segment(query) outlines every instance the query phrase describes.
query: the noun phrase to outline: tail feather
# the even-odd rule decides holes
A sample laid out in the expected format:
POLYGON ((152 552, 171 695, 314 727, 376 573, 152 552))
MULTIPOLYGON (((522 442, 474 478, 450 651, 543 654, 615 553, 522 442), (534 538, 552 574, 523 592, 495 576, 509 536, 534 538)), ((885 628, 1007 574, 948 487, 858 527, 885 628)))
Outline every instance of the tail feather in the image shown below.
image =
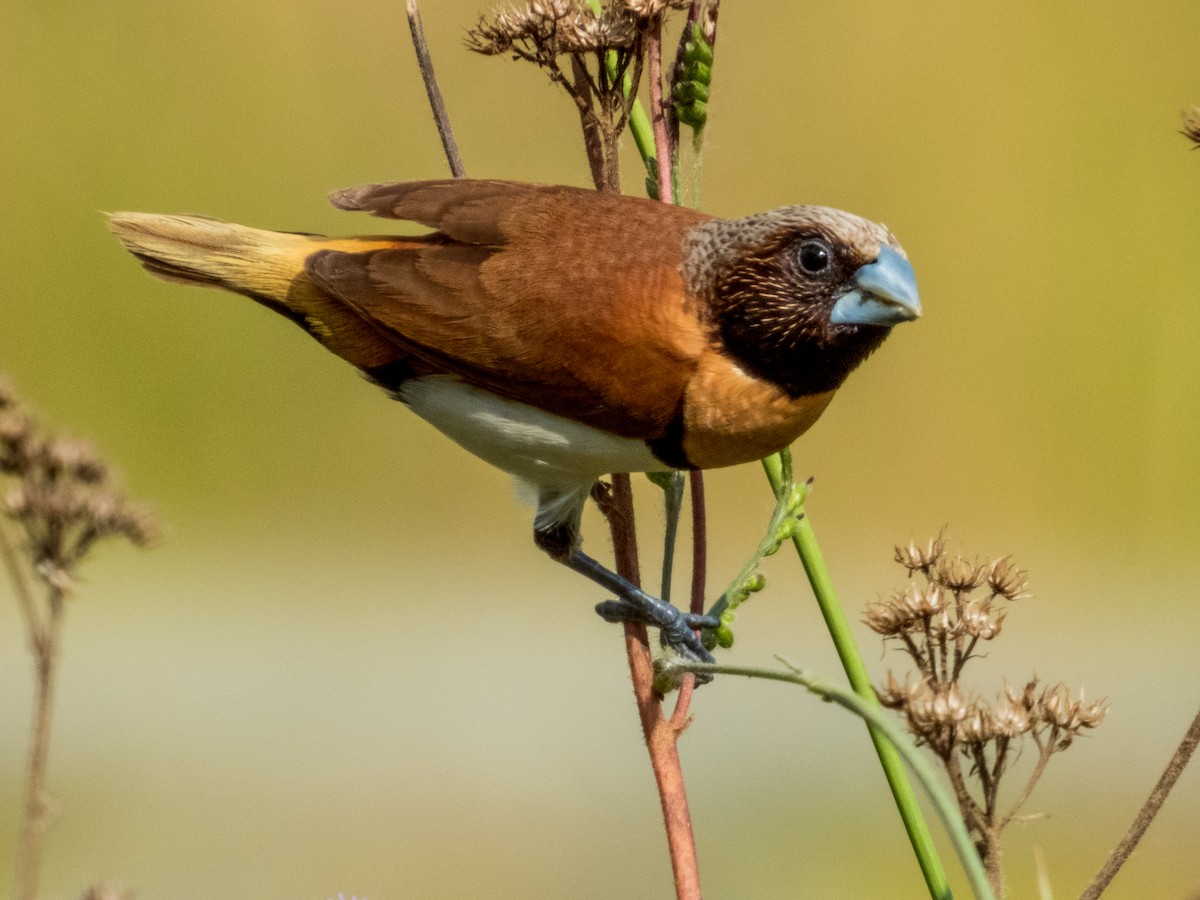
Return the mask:
POLYGON ((304 260, 315 249, 313 237, 303 235, 265 231, 206 217, 119 212, 108 215, 108 227, 149 272, 166 280, 196 285, 217 286, 283 303, 297 276, 303 274, 304 260))
POLYGON ((248 296, 295 322, 334 353, 369 373, 384 367, 402 365, 405 354, 395 342, 338 297, 320 289, 305 272, 305 261, 318 250, 331 249, 347 252, 366 252, 374 249, 413 246, 413 239, 379 237, 331 239, 310 235, 256 229, 208 217, 120 212, 107 215, 108 228, 150 273, 164 280, 192 285, 219 287, 248 296))

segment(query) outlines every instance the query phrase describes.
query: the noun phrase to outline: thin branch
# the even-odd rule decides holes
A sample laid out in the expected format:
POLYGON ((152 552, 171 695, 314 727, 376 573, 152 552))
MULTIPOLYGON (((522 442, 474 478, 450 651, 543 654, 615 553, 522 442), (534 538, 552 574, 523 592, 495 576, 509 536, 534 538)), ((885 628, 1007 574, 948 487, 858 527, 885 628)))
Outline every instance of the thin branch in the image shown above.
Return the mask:
POLYGON ((17 900, 36 900, 46 833, 50 817, 46 778, 57 670, 56 665, 62 630, 63 592, 52 585, 48 590, 48 613, 43 638, 35 653, 36 678, 34 712, 26 774, 25 801, 18 847, 13 897, 17 900))
POLYGON ((406 10, 414 47, 431 108, 447 160, 454 177, 459 178, 465 177, 465 171, 457 145, 453 135, 450 122, 440 90, 438 86, 428 46, 425 37, 418 7, 418 0, 406 0, 406 10))
MULTIPOLYGON (((645 625, 638 622, 625 622, 625 641, 637 707, 660 798, 678 900, 701 900, 698 862, 684 780, 676 744, 678 732, 662 715, 662 698, 654 688, 654 669, 645 625)), ((612 476, 612 499, 605 510, 613 540, 615 561, 618 574, 635 584, 640 582, 631 484, 628 474, 617 473, 612 476)))
POLYGON ((0 556, 7 571, 23 617, 26 622, 31 650, 41 656, 46 636, 46 628, 37 610, 29 583, 4 526, 0 522, 0 556))
MULTIPOLYGON (((951 840, 976 897, 991 900, 994 895, 966 828, 952 801, 940 782, 935 769, 900 726, 877 703, 781 660, 789 670, 782 671, 753 667, 698 663, 676 658, 659 661, 659 669, 665 676, 678 678, 685 672, 767 679, 800 685, 823 699, 839 705, 863 719, 874 733, 891 746, 925 789, 951 840)), ((951 897, 948 886, 936 896, 951 897)))
POLYGON ((1027 781, 1021 793, 1011 807, 1009 813, 1000 820, 997 827, 1002 830, 1016 817, 1019 811, 1029 799, 1036 785, 1040 780, 1049 762, 1055 751, 1055 742, 1053 738, 1042 746, 1040 739, 1035 733, 1034 740, 1039 743, 1039 757, 1034 770, 1027 781))
POLYGON ((693 544, 693 575, 690 611, 694 614, 703 614, 706 597, 707 525, 706 504, 703 473, 701 470, 690 470, 689 477, 691 496, 693 544))
POLYGON ((955 793, 960 812, 968 826, 977 833, 982 835, 986 828, 986 821, 983 814, 983 809, 971 794, 965 782, 962 771, 959 757, 952 750, 949 757, 943 756, 944 766, 955 793))
POLYGON ((650 96, 651 119, 655 142, 655 156, 657 167, 658 193, 660 201, 670 204, 674 203, 672 155, 665 106, 662 95, 662 17, 655 17, 650 27, 648 47, 648 67, 647 77, 650 96))
POLYGON ((1128 832, 1113 852, 1093 881, 1081 896, 1081 900, 1094 900, 1100 896, 1132 853, 1159 811, 1200 742, 1200 712, 1198 712, 1155 787, 1137 815, 1128 832))
MULTIPOLYGON (((692 552, 693 565, 690 610, 693 614, 703 614, 706 600, 707 566, 707 540, 706 507, 703 474, 700 470, 690 470, 689 475, 691 498, 693 547, 692 552)), ((689 707, 694 686, 694 677, 683 679, 670 720, 677 733, 682 733, 690 721, 689 707)))

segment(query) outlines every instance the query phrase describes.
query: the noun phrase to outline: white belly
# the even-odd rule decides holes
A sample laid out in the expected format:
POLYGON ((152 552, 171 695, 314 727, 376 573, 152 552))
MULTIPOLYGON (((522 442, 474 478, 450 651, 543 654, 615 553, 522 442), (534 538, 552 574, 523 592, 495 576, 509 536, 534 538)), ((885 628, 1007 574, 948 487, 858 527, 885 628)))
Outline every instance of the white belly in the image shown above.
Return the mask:
POLYGON ((584 501, 595 479, 611 472, 663 471, 669 467, 656 459, 642 440, 620 437, 462 383, 451 376, 428 376, 405 381, 399 392, 400 399, 416 413, 469 452, 539 488, 538 528, 563 518, 584 501))

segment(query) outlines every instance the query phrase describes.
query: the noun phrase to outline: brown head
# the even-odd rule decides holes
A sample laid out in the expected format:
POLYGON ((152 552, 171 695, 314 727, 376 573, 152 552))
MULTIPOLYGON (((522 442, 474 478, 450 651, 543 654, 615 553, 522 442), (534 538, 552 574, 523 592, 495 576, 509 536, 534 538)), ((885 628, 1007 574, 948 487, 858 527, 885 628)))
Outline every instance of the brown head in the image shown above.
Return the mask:
POLYGON ((920 316, 915 278, 902 248, 886 227, 840 210, 815 206, 792 206, 740 219, 712 220, 694 227, 689 235, 683 269, 689 291, 700 299, 726 352, 745 371, 776 385, 793 398, 834 390, 885 339, 893 325, 920 316))

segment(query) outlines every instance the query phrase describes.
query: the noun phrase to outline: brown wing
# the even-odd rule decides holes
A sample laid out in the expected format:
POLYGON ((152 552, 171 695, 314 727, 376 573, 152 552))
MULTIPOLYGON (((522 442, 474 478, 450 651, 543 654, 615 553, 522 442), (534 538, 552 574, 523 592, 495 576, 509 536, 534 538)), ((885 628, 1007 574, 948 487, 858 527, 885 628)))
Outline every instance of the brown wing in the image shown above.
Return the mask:
POLYGON ((341 299, 423 362, 419 370, 451 373, 501 395, 620 434, 650 440, 663 436, 670 422, 680 413, 685 387, 709 338, 684 290, 679 269, 685 232, 708 217, 694 211, 579 189, 500 182, 461 180, 365 186, 334 194, 335 206, 420 222, 439 231, 419 244, 362 253, 322 251, 309 258, 305 268, 318 286, 341 299))

